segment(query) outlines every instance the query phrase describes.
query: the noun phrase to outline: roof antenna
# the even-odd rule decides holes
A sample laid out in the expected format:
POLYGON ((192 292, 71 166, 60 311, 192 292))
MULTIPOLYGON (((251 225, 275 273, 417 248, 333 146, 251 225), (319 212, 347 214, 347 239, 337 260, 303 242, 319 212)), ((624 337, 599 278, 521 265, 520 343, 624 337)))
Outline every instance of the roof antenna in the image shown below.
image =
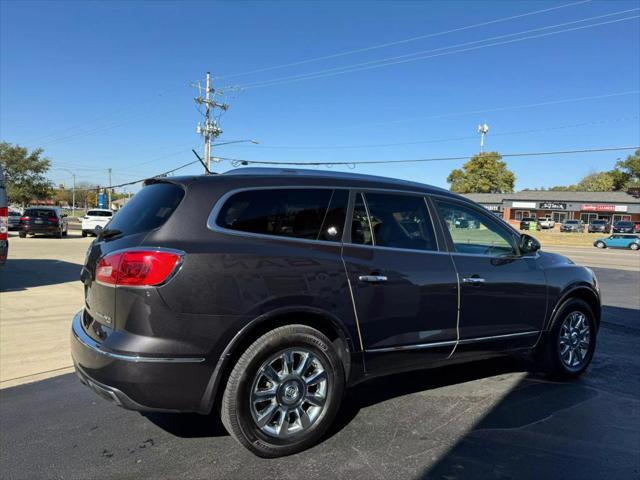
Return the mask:
POLYGON ((195 150, 196 149, 192 149, 192 151, 197 158, 203 166, 207 174, 211 175, 211 172, 208 167, 203 160, 195 150))

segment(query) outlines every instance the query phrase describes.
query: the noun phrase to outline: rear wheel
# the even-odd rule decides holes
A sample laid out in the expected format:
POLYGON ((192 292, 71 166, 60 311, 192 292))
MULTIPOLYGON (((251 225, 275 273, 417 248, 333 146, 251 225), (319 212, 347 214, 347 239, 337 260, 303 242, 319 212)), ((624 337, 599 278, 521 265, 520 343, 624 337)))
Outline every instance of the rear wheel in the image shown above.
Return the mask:
POLYGON ((597 329, 595 321, 595 316, 588 304, 578 299, 570 299, 562 306, 550 331, 542 353, 542 359, 546 372, 553 377, 566 378, 577 377, 585 371, 591 362, 595 350, 597 329))
POLYGON ((595 244, 596 247, 599 248, 606 248, 606 244, 605 243, 601 241, 597 241, 595 244))
POLYGON ((87 237, 87 232, 83 230, 82 233, 82 237, 87 237))
POLYGON ((22 238, 26 238, 27 235, 26 232, 19 232, 19 237, 22 238))
POLYGON ((629 248, 633 250, 638 250, 640 249, 640 245, 636 243, 631 243, 633 244, 630 244, 629 248))
POLYGON ((344 377, 341 362, 333 345, 325 335, 310 327, 302 325, 289 325, 272 330, 258 339, 243 353, 230 374, 222 399, 221 418, 226 429, 236 440, 255 454, 262 457, 276 457, 293 454, 314 445, 326 431, 335 417, 342 398, 344 387, 344 377))

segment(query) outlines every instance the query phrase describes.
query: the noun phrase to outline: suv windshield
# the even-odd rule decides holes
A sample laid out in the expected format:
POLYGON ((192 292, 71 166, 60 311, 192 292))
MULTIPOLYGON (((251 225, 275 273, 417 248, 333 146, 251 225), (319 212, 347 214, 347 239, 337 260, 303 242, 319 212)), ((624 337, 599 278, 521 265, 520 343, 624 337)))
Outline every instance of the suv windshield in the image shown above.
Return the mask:
POLYGON ((629 227, 633 225, 631 222, 625 221, 619 221, 618 223, 617 221, 617 226, 625 227, 629 227))
POLYGON ((526 218, 522 218, 522 221, 534 221, 537 219, 529 217, 524 217, 526 218))
POLYGON ((179 186, 169 183, 155 183, 144 187, 126 203, 124 207, 113 217, 108 226, 109 230, 117 230, 124 235, 129 235, 155 229, 163 225, 178 206, 184 195, 184 190, 179 186))
POLYGON ((577 220, 569 220, 565 221, 565 224, 577 224, 580 222, 577 220))
POLYGON ((607 223, 607 221, 605 220, 593 220, 591 223, 594 225, 606 225, 607 223))

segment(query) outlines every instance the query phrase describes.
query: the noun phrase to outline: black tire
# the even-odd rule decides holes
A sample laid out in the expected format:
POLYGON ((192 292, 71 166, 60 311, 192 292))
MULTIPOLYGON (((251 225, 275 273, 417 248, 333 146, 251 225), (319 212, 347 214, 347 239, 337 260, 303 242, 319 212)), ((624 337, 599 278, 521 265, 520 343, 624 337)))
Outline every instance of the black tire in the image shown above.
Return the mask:
POLYGON ((595 243, 595 246, 598 248, 602 248, 600 249, 606 248, 606 244, 604 243, 605 242, 599 241, 595 243))
POLYGON ((65 237, 69 236, 68 235, 68 228, 65 228, 63 231, 62 235, 65 237))
POLYGON ((61 229, 57 232, 56 233, 55 237, 61 239, 63 236, 63 230, 61 229))
MULTIPOLYGON (((344 371, 338 355, 332 343, 325 335, 313 328, 303 325, 290 325, 277 328, 263 335, 250 345, 238 360, 228 378, 222 400, 221 411, 222 423, 233 438, 257 456, 268 458, 281 457, 302 451, 314 445, 325 433, 333 421, 341 403, 344 390, 344 371), (258 426, 252 415, 250 397, 261 367, 282 352, 292 348, 308 351, 320 361, 326 373, 326 395, 324 405, 318 415, 306 430, 296 432, 285 438, 277 438, 266 433, 258 426)), ((280 392, 286 383, 284 379, 276 391, 280 392)), ((280 413, 274 412, 275 418, 280 419, 280 413)), ((287 421, 291 421, 287 412, 287 421)))
POLYGON ((19 238, 26 238, 27 234, 24 232, 19 232, 19 238))
POLYGON ((87 237, 87 232, 83 230, 82 233, 82 237, 87 237))
POLYGON ((564 379, 569 379, 578 377, 587 369, 592 360, 596 347, 597 327, 594 313, 588 304, 582 300, 574 298, 566 301, 560 308, 554 319, 551 329, 548 334, 539 355, 543 368, 548 375, 555 378, 564 379), (565 321, 576 312, 585 316, 585 323, 589 328, 589 344, 585 355, 579 365, 571 368, 564 362, 561 356, 560 339, 565 321))
POLYGON ((637 244, 637 243, 633 243, 629 245, 629 248, 632 250, 636 250, 640 249, 640 245, 637 244))

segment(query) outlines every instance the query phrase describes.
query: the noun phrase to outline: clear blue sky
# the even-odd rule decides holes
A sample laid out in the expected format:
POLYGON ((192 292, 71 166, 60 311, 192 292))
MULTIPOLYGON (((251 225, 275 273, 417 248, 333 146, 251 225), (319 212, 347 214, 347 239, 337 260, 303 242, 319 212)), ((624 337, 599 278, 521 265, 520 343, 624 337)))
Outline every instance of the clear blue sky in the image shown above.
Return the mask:
MULTIPOLYGON (((220 141, 254 137, 261 144, 219 146, 216 155, 252 159, 294 161, 353 161, 470 155, 478 151, 477 123, 488 122, 487 148, 501 153, 640 144, 640 23, 638 18, 505 44, 437 56, 451 46, 466 43, 456 51, 484 44, 480 40, 561 24, 567 25, 494 40, 498 42, 639 15, 640 1, 591 1, 542 13, 333 58, 238 76, 230 75, 423 36, 571 3, 567 1, 353 2, 20 2, 2 1, 0 9, 0 139, 31 147, 42 146, 56 168, 71 168, 79 179, 106 184, 106 168, 112 167, 114 184, 158 173, 192 160, 191 147, 202 148, 194 129, 198 119, 191 82, 203 78, 207 69, 220 76, 216 86, 243 85, 425 51, 429 58, 321 78, 241 90, 227 98, 231 108, 220 120, 224 134, 220 141), (427 142, 431 143, 363 148, 327 148, 332 147, 427 142), (549 102, 557 103, 523 108, 514 107, 549 102), (567 23, 594 17, 586 23, 567 23)), ((517 177, 516 189, 574 183, 587 172, 609 168, 629 151, 507 160, 517 177)), ((355 172, 389 175, 447 187, 446 175, 463 161, 356 167, 355 172)), ((70 174, 62 170, 51 170, 51 179, 71 185, 70 174)), ((232 168, 227 161, 215 166, 219 172, 232 168)), ((182 173, 199 173, 201 169, 193 165, 182 173)))

